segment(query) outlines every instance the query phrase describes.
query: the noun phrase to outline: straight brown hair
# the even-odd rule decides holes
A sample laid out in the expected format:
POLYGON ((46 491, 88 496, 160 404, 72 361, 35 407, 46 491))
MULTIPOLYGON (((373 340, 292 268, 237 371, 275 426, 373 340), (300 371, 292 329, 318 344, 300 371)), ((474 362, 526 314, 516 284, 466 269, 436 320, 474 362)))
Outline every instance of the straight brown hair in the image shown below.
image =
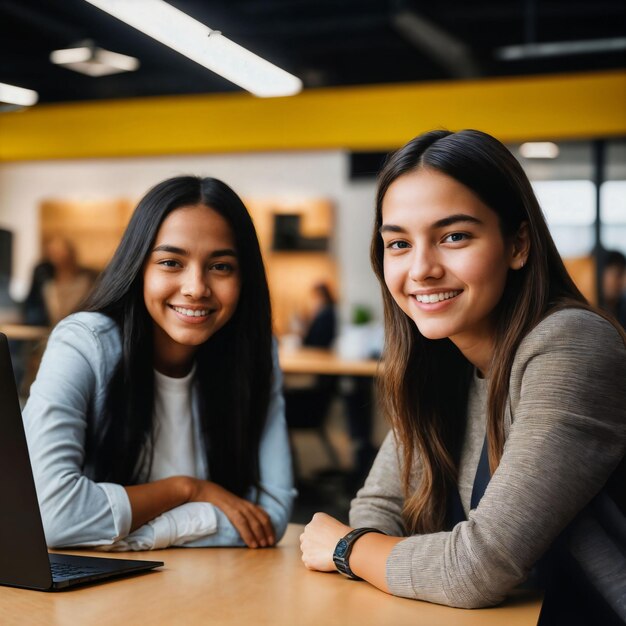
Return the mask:
POLYGON ((493 474, 498 465, 504 449, 504 416, 513 359, 522 339, 547 315, 563 308, 574 307, 589 309, 612 321, 610 317, 590 306, 571 279, 556 248, 530 183, 520 164, 504 145, 488 134, 474 130, 459 131, 435 130, 415 138, 388 158, 379 176, 374 229, 371 245, 371 262, 382 289, 385 320, 384 374, 379 380, 383 409, 392 425, 402 457, 402 478, 405 495, 404 517, 407 530, 412 533, 425 533, 443 530, 450 524, 446 516, 448 497, 457 486, 460 452, 465 427, 468 391, 474 368, 449 339, 431 340, 424 337, 396 303, 386 286, 383 267, 384 247, 381 235, 383 201, 390 185, 401 176, 422 169, 439 171, 464 185, 498 215, 502 234, 505 239, 513 238, 523 224, 527 224, 530 242, 529 255, 523 269, 509 270, 504 291, 496 311, 497 323, 493 355, 490 367, 487 413, 487 437, 490 469, 493 474), (416 486, 410 483, 416 463, 419 467, 420 483, 416 486))

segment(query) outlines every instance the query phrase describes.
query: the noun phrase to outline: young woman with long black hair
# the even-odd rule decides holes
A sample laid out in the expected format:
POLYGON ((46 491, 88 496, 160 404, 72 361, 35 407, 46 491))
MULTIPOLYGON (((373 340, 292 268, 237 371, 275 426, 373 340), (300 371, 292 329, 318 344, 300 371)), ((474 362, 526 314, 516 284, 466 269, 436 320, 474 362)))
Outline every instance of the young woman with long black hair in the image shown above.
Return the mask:
POLYGON ((80 312, 63 320, 52 333, 23 415, 47 540, 50 546, 94 546, 116 550, 161 548, 170 545, 204 546, 235 545, 262 547, 274 545, 286 530, 294 495, 280 374, 272 338, 270 301, 263 263, 253 223, 243 203, 227 185, 212 178, 176 177, 154 186, 138 204, 115 254, 80 312))
POLYGON ((548 587, 543 616, 544 623, 618 623, 626 617, 626 544, 624 458, 626 447, 626 339, 613 320, 589 306, 570 278, 557 251, 527 177, 511 153, 493 137, 477 131, 447 132, 431 131, 409 142, 389 159, 380 175, 371 257, 385 300, 386 343, 380 380, 384 409, 393 426, 365 483, 352 503, 349 527, 324 514, 316 514, 300 538, 306 567, 359 577, 392 594, 466 608, 489 606, 500 602, 517 585, 531 578, 548 587))

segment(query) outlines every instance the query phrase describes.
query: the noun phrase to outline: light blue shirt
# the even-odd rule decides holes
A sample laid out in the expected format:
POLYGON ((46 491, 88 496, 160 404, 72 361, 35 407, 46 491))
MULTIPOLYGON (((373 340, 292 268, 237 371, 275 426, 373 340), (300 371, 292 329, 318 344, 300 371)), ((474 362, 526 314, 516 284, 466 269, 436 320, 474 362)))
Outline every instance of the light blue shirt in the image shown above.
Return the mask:
MULTIPOLYGON (((122 485, 94 481, 94 467, 86 452, 87 421, 101 419, 108 384, 121 355, 121 337, 116 323, 103 314, 82 312, 70 316, 57 325, 51 335, 24 412, 24 422, 46 538, 49 546, 89 546, 107 550, 117 550, 162 548, 170 545, 201 546, 244 546, 244 541, 220 508, 208 503, 187 503, 163 514, 130 534, 132 511, 126 491, 122 485)), ((284 400, 282 396, 282 378, 274 345, 274 372, 267 420, 260 444, 259 455, 261 492, 257 503, 269 514, 278 541, 286 530, 295 496, 289 443, 284 415, 284 400)), ((252 488, 245 498, 255 502, 257 492, 252 488)))

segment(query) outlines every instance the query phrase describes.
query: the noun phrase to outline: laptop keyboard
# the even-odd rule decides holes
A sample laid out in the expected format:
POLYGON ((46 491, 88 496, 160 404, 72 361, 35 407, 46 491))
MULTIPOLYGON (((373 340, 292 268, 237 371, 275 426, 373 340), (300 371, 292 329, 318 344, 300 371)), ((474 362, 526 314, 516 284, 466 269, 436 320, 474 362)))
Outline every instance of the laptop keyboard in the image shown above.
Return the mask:
POLYGON ((50 566, 53 580, 64 580, 88 576, 103 571, 98 568, 87 565, 76 565, 64 563, 51 563, 50 566))

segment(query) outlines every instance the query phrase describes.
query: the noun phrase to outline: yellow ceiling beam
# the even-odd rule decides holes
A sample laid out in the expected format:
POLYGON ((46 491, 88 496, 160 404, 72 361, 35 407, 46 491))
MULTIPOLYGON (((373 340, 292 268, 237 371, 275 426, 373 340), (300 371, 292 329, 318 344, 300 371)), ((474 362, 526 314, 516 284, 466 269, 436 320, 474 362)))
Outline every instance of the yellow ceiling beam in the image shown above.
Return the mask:
POLYGON ((397 147, 420 132, 439 127, 454 129, 475 128, 487 131, 507 142, 537 139, 575 139, 626 135, 626 70, 577 74, 404 84, 309 90, 291 98, 259 99, 246 94, 229 94, 165 97, 37 106, 31 109, 0 114, 0 161, 254 151, 320 149, 385 150, 397 147))

